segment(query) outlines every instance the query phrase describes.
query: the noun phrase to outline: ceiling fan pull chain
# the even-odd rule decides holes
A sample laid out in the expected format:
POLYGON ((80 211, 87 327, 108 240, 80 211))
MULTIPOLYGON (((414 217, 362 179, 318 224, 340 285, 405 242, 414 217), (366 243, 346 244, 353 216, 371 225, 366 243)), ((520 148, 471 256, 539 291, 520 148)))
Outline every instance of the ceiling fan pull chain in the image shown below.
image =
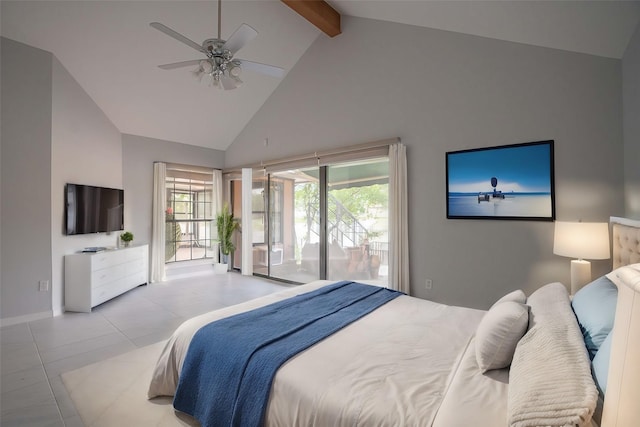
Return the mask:
POLYGON ((221 37, 221 0, 218 0, 218 37, 217 37, 220 41, 221 37))

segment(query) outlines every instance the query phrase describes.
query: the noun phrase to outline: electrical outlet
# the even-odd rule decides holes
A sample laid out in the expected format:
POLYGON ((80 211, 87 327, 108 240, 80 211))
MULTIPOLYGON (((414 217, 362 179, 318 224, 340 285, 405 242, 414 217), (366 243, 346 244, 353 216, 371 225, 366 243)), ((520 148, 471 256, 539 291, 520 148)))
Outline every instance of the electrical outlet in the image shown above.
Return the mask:
POLYGON ((39 281, 39 291, 44 292, 48 291, 49 289, 49 281, 47 280, 43 280, 39 281))
POLYGON ((425 287, 427 290, 431 290, 433 285, 433 281, 430 279, 426 279, 425 286, 425 287))

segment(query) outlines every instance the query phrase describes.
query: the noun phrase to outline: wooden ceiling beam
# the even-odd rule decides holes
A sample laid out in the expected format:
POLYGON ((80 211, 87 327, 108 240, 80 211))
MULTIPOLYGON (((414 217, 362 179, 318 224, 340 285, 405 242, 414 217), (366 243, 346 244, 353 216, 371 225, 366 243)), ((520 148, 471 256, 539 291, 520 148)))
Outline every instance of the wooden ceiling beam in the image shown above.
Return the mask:
POLYGON ((333 37, 341 33, 340 14, 327 3, 322 0, 280 0, 322 31, 329 36, 333 37))

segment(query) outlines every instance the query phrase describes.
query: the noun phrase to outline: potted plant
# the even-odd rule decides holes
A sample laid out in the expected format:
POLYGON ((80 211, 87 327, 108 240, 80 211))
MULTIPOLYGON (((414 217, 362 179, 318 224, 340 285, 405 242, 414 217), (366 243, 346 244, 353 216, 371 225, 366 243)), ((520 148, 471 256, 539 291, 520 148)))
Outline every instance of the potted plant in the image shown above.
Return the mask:
POLYGON ((225 202, 220 212, 216 218, 216 224, 219 242, 220 256, 220 264, 226 264, 225 272, 228 270, 228 265, 229 255, 236 249, 232 239, 234 231, 239 228, 239 223, 230 210, 228 203, 225 202))
POLYGON ((133 233, 126 231, 127 232, 123 232, 120 236, 121 240, 124 242, 124 246, 127 247, 129 246, 134 237, 133 233))

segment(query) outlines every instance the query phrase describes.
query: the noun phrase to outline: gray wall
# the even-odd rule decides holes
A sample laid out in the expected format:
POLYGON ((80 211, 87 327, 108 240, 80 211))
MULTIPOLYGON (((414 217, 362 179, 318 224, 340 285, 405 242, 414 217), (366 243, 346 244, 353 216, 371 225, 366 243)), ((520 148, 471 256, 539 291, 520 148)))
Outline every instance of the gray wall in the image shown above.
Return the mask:
POLYGON ((77 252, 88 246, 115 246, 119 233, 98 233, 83 235, 66 236, 63 230, 65 214, 64 195, 65 184, 72 183, 118 188, 123 188, 122 169, 122 144, 120 132, 75 80, 54 56, 52 75, 53 86, 52 107, 53 116, 51 146, 52 150, 50 183, 51 196, 50 209, 51 213, 52 267, 53 271, 52 290, 52 301, 54 314, 60 313, 64 305, 64 255, 77 252))
POLYGON ((2 324, 9 324, 62 313, 64 301, 64 255, 78 251, 87 246, 114 246, 115 236, 103 233, 77 236, 65 236, 63 232, 64 210, 64 184, 70 182, 122 188, 122 146, 120 133, 56 58, 51 54, 8 39, 2 38, 2 128, 2 257, 1 316, 2 324), (38 291, 39 280, 49 280, 49 290, 45 292, 38 291))
POLYGON ((125 192, 125 223, 128 229, 134 233, 136 243, 151 243, 152 224, 151 226, 153 191, 153 162, 158 161, 208 167, 221 169, 224 165, 224 152, 185 144, 132 135, 123 134, 123 169, 125 192))
POLYGON ((2 215, 0 219, 2 234, 0 241, 2 256, 0 263, 0 319, 22 316, 28 319, 51 315, 51 291, 39 292, 37 283, 41 280, 51 281, 52 275, 51 248, 51 189, 49 184, 51 173, 51 155, 52 85, 51 77, 52 57, 50 53, 3 38, 0 45, 2 76, 1 83, 2 101, 1 136, 2 163, 0 184, 2 188, 2 215))
POLYGON ((69 182, 125 189, 125 227, 136 234, 135 242, 141 244, 150 242, 150 229, 153 165, 155 160, 222 168, 224 164, 224 152, 165 141, 127 135, 123 136, 56 58, 49 53, 2 37, 1 55, 2 115, 0 187, 1 198, 0 237, 0 321, 4 325, 60 314, 64 304, 64 255, 76 252, 87 246, 115 246, 119 233, 65 236, 63 231, 64 219, 64 185, 69 182), (49 291, 38 292, 39 280, 50 281, 49 291))
POLYGON ((624 157, 625 185, 625 215, 632 218, 640 219, 640 24, 636 29, 635 33, 626 50, 622 62, 623 88, 624 157))
MULTIPOLYGON (((234 166, 345 145, 398 136, 408 148, 410 214, 410 253, 412 294, 452 304, 486 308, 507 291, 522 287, 527 293, 548 282, 558 280, 570 283, 569 259, 552 254, 553 222, 446 220, 445 215, 445 152, 452 150, 552 139, 556 141, 556 195, 557 219, 564 220, 607 221, 610 215, 623 215, 621 61, 587 55, 374 20, 344 17, 343 34, 333 39, 319 37, 226 152, 226 168, 234 166), (433 290, 425 291, 425 279, 433 279, 433 290), (268 148, 262 143, 268 137, 268 148)), ((593 276, 609 271, 610 261, 593 262, 593 276)))

